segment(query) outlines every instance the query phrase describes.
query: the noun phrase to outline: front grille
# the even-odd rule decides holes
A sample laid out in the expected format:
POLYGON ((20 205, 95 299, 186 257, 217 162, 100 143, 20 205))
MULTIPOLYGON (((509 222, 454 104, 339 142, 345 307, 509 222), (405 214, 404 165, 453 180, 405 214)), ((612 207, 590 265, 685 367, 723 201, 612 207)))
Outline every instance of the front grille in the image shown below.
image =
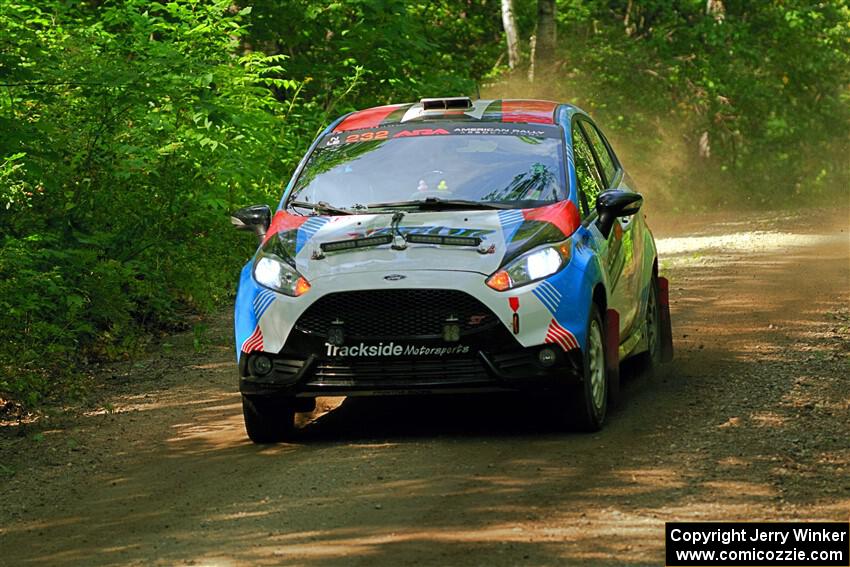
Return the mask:
POLYGON ((459 359, 419 360, 363 360, 339 362, 329 361, 319 363, 306 386, 356 386, 360 387, 417 386, 429 386, 480 383, 492 381, 481 362, 475 358, 459 359))
POLYGON ((447 320, 451 318, 456 320, 463 334, 485 329, 498 323, 496 316, 478 300, 466 293, 455 290, 427 289, 395 289, 391 290, 366 290, 332 293, 321 298, 308 308, 295 325, 297 330, 326 337, 333 321, 341 321, 345 336, 352 338, 430 338, 441 337, 447 320))

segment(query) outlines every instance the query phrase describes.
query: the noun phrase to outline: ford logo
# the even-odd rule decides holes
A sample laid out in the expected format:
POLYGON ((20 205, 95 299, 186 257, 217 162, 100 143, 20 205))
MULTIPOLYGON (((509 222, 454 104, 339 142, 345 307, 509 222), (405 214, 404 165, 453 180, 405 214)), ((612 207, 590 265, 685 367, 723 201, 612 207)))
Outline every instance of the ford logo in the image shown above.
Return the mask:
POLYGON ((384 276, 384 279, 388 281, 398 281, 406 278, 406 276, 405 275, 397 274, 392 274, 384 276))

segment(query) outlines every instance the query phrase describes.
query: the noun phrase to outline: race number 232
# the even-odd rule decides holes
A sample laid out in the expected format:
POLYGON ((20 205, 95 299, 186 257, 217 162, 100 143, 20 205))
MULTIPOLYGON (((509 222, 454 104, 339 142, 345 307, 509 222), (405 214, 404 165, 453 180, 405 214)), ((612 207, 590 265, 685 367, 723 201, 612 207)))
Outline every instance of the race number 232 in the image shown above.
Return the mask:
POLYGON ((349 143, 362 142, 374 140, 383 140, 388 138, 389 131, 385 130, 374 132, 367 132, 360 134, 351 134, 345 138, 345 143, 349 143))

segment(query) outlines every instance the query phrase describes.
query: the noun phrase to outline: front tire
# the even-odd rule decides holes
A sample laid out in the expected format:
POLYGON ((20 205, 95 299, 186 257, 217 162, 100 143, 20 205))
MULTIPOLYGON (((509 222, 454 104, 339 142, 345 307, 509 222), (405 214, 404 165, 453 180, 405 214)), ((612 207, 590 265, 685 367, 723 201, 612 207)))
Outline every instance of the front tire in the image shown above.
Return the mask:
POLYGON ((294 423, 295 405, 293 400, 286 398, 259 396, 250 396, 242 394, 242 401, 245 428, 248 436, 254 443, 265 444, 280 442, 288 439, 292 436, 294 429, 294 423))
POLYGON ((574 415, 577 427, 583 431, 592 432, 599 431, 603 426, 607 415, 608 403, 608 374, 606 362, 606 352, 605 327, 598 307, 594 304, 591 309, 587 331, 587 345, 583 353, 583 374, 581 382, 575 389, 573 397, 574 415))

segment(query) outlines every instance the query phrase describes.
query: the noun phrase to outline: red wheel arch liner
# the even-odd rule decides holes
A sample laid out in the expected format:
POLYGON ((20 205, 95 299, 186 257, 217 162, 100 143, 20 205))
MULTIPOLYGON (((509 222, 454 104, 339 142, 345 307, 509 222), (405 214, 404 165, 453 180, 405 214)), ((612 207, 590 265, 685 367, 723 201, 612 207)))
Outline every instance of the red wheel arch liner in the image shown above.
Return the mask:
POLYGON ((619 332, 620 320, 619 313, 613 309, 608 309, 605 314, 605 336, 606 348, 605 352, 606 358, 606 367, 608 379, 608 388, 609 398, 614 402, 618 401, 620 386, 619 363, 619 352, 620 336, 619 332))

